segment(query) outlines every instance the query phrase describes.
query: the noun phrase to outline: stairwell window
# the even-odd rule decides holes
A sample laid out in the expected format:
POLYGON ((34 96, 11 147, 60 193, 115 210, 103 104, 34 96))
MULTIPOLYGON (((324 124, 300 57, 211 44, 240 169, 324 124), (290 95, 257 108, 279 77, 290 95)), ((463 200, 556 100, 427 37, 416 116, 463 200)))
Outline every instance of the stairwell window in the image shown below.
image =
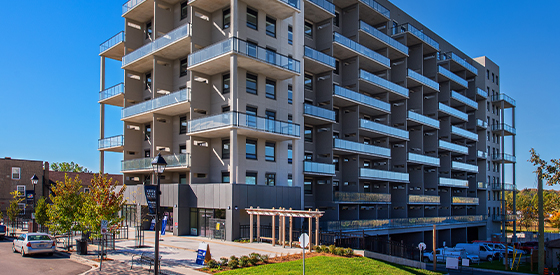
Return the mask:
POLYGON ((188 14, 188 1, 183 1, 185 2, 181 3, 181 15, 180 20, 182 20, 186 18, 187 18, 188 14))
POLYGON ((144 136, 144 140, 146 140, 146 141, 151 139, 151 126, 150 124, 146 124, 145 127, 144 136))
POLYGON ((257 30, 258 28, 258 11, 248 7, 247 10, 247 27, 257 30))
POLYGON ((188 71, 188 59, 186 58, 180 61, 180 77, 186 76, 188 71))
POLYGON ((313 24, 309 22, 306 21, 304 25, 304 33, 305 37, 311 38, 312 40, 313 36, 313 24))
POLYGON ((276 37, 276 19, 266 16, 266 34, 272 37, 276 37))
POLYGON ((230 157, 230 139, 226 139, 222 140, 222 159, 229 159, 230 157))
POLYGON ((222 183, 229 183, 230 181, 230 176, 229 172, 222 172, 222 183))
POLYGON ((186 134, 187 132, 187 118, 186 116, 182 116, 181 118, 180 116, 180 129, 179 134, 186 134))
POLYGON ((229 73, 227 74, 222 75, 222 94, 228 94, 230 91, 230 75, 229 73))
POLYGON ((288 147, 288 163, 291 164, 293 160, 293 153, 292 144, 289 144, 288 147))
POLYGON ((152 23, 151 21, 146 23, 145 35, 145 39, 150 39, 151 41, 153 31, 152 27, 152 23))
POLYGON ((304 77, 304 88, 308 90, 313 90, 313 75, 309 74, 305 74, 304 77))
POLYGON ((305 179, 304 182, 304 194, 313 194, 312 185, 312 179, 305 179))
POLYGON ((276 174, 274 173, 267 173, 265 174, 266 184, 268 186, 275 186, 275 178, 276 174))
POLYGON ((313 127, 309 126, 305 126, 304 131, 304 141, 307 142, 313 142, 313 127))
POLYGON ((147 73, 146 75, 145 73, 145 90, 151 90, 152 86, 152 78, 151 73, 147 73))
POLYGON ((229 8, 227 8, 222 11, 222 18, 223 24, 222 28, 225 29, 229 28, 230 27, 231 15, 231 9, 229 8))

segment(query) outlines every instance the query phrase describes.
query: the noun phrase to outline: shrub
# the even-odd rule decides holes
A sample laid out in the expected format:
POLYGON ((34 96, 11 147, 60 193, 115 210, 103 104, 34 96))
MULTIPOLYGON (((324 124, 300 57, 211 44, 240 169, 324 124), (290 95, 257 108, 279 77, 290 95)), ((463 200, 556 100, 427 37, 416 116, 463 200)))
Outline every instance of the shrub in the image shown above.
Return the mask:
POLYGON ((230 260, 237 260, 239 259, 235 256, 233 254, 230 258, 230 260))
POLYGON ((245 256, 241 256, 239 260, 239 265, 242 267, 247 267, 249 264, 249 257, 244 255, 245 256))
POLYGON ((323 251, 322 248, 322 246, 318 245, 316 246, 315 247, 315 252, 320 253, 323 251))
POLYGON ((330 245, 328 248, 329 251, 328 252, 332 254, 334 254, 336 247, 335 245, 330 245))
POLYGON ((265 254, 261 254, 260 257, 260 258, 263 263, 267 263, 269 259, 269 255, 265 254))
POLYGON ((344 250, 344 255, 347 256, 351 256, 355 253, 353 253, 353 249, 351 248, 347 248, 345 249, 344 250))
POLYGON ((339 256, 343 256, 344 254, 344 248, 338 247, 336 247, 333 254, 339 256))
POLYGON ((219 266, 218 262, 213 259, 212 259, 208 261, 207 264, 208 268, 213 269, 218 268, 219 266))
POLYGON ((239 266, 239 262, 237 258, 233 259, 230 259, 228 263, 228 267, 232 268, 233 269, 237 268, 239 266))
POLYGON ((251 253, 249 256, 249 261, 251 265, 256 265, 260 260, 260 254, 256 253, 251 253))
POLYGON ((228 258, 224 257, 222 257, 221 259, 220 257, 220 262, 221 266, 228 266, 228 258))

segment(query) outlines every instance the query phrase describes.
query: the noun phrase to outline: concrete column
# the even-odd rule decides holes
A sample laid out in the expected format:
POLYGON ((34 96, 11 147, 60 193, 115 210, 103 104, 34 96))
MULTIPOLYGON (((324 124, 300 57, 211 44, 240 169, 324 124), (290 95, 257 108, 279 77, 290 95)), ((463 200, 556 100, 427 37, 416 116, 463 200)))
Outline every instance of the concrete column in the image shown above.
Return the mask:
MULTIPOLYGON (((304 126, 303 116, 301 115, 303 112, 304 92, 303 87, 303 71, 301 71, 300 76, 296 76, 292 77, 293 97, 292 111, 293 117, 293 122, 300 125, 300 138, 292 140, 293 159, 292 170, 292 177, 293 185, 301 188, 300 209, 304 209, 304 198, 303 183, 304 179, 303 174, 303 164, 304 142, 303 138, 304 126)), ((292 15, 293 37, 293 58, 300 61, 303 65, 303 52, 304 40, 303 25, 304 23, 303 16, 295 11, 292 15)), ((302 4, 301 6, 301 14, 304 12, 302 4)))
POLYGON ((238 37, 238 19, 239 21, 238 14, 238 1, 236 0, 230 0, 230 8, 231 12, 230 17, 230 31, 231 29, 230 37, 238 37))
MULTIPOLYGON (((105 117, 105 104, 100 104, 100 139, 104 139, 105 117)), ((100 64, 100 91, 103 91, 105 88, 105 57, 101 57, 100 64)), ((99 169, 100 173, 104 173, 104 151, 99 151, 100 155, 100 167, 99 169)))
MULTIPOLYGON (((230 184, 236 184, 239 182, 238 175, 238 149, 237 128, 236 130, 235 128, 230 130, 230 165, 229 169, 230 177, 230 184)), ((234 112, 234 116, 236 115, 234 112)))

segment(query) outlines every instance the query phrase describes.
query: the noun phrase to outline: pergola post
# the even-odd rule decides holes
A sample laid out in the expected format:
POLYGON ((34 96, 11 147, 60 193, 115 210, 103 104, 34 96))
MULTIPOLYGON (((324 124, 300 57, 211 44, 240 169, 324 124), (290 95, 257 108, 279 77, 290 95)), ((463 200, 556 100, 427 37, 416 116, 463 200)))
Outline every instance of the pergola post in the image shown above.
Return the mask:
POLYGON ((281 229, 282 235, 282 247, 285 248, 285 232, 286 234, 285 229, 285 216, 283 215, 280 216, 282 221, 281 223, 282 225, 282 231, 281 229))
MULTIPOLYGON (((293 231, 292 233, 293 229, 293 222, 292 224, 293 219, 291 215, 289 217, 289 245, 291 249, 292 247, 292 241, 293 231)), ((290 208, 290 212, 292 209, 293 208, 290 208)))
MULTIPOLYGON (((275 236, 275 227, 276 215, 274 214, 270 217, 272 217, 272 245, 275 246, 276 239, 275 236)), ((272 209, 274 210, 274 206, 272 209)))
MULTIPOLYGON (((315 240, 315 244, 318 245, 319 243, 319 215, 317 215, 315 216, 316 222, 316 227, 315 240)), ((318 212, 318 209, 315 210, 318 212)))
MULTIPOLYGON (((251 211, 250 216, 250 223, 249 227, 250 233, 250 243, 254 242, 253 241, 253 215, 251 211)), ((251 209, 254 207, 250 206, 250 210, 251 209)))
POLYGON ((257 242, 261 242, 260 235, 260 214, 257 214, 257 242))
POLYGON ((312 240, 312 217, 311 215, 308 219, 308 224, 309 240, 309 252, 313 251, 312 250, 313 243, 312 242, 313 238, 312 240))

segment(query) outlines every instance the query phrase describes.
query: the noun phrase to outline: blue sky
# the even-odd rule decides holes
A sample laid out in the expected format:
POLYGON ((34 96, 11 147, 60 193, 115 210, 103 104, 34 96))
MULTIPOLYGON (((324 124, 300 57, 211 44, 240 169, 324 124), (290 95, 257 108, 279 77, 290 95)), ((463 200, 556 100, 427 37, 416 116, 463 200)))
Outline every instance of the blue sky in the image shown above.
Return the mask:
MULTIPOLYGON (((120 17, 123 1, 63 1, 35 1, 32 5, 27 2, 16 1, 4 6, 4 28, 6 32, 0 50, 3 54, 0 66, 0 77, 3 88, 0 110, 0 123, 5 129, 0 136, 0 157, 41 160, 51 162, 74 161, 94 171, 99 171, 99 154, 96 147, 99 134, 99 45, 123 29, 125 21, 120 17)), ((467 1, 419 0, 392 0, 393 3, 471 57, 486 55, 501 67, 500 79, 501 91, 517 100, 517 188, 536 187, 532 165, 526 161, 529 157, 529 148, 534 147, 544 159, 560 158, 560 147, 556 143, 560 128, 556 122, 559 94, 558 86, 551 85, 558 78, 560 59, 556 48, 560 41, 556 11, 560 10, 560 1, 549 0, 536 2, 471 0, 467 1)), ((123 134, 119 108, 107 105, 105 136, 123 134)), ((107 60, 107 87, 122 82, 123 73, 116 61, 107 60)), ((110 152, 106 154, 106 172, 119 173, 122 154, 110 152)))

